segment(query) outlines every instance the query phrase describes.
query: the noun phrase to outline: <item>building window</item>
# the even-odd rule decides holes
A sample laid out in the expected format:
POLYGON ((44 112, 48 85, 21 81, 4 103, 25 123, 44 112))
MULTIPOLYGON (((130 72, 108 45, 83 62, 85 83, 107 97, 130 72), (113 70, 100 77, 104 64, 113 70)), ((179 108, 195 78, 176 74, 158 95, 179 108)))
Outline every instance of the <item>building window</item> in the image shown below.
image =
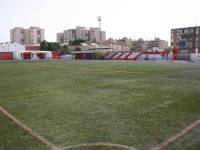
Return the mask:
POLYGON ((41 39, 39 37, 37 41, 39 43, 41 43, 41 39))
POLYGON ((30 39, 30 43, 32 44, 33 43, 33 39, 30 39))
POLYGON ((199 28, 196 29, 196 34, 199 34, 199 28))

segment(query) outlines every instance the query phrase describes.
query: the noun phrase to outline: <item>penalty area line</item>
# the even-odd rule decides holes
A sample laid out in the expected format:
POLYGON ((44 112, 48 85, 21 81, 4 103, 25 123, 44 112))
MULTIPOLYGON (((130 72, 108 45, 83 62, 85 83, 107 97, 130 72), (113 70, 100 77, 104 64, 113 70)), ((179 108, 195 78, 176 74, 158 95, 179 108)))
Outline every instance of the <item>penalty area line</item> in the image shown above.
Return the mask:
POLYGON ((91 147, 100 146, 104 147, 117 148, 127 150, 139 150, 137 149, 136 148, 125 145, 118 144, 108 143, 101 142, 97 143, 86 143, 74 145, 70 145, 68 146, 62 147, 63 150, 67 150, 86 147, 91 147))
POLYGON ((4 109, 5 108, 0 107, 0 112, 9 119, 16 125, 25 131, 33 137, 39 141, 47 146, 49 150, 62 150, 62 149, 53 144, 49 141, 43 136, 34 131, 30 128, 21 122, 11 114, 4 109))
POLYGON ((168 145, 169 147, 169 145, 174 143, 185 135, 189 133, 195 128, 200 125, 200 119, 194 122, 184 129, 178 133, 176 135, 172 136, 164 141, 164 142, 157 146, 150 150, 164 150, 168 145))

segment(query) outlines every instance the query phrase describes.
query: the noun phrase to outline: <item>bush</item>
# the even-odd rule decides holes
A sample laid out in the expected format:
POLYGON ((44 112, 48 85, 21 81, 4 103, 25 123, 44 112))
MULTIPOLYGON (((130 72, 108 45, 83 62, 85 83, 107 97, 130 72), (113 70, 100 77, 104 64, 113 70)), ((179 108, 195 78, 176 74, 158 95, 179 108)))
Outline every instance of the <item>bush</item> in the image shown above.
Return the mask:
POLYGON ((95 58, 98 60, 103 60, 105 56, 105 52, 96 51, 98 52, 95 53, 95 58))
POLYGON ((76 51, 81 51, 81 48, 80 47, 76 47, 75 50, 76 51))

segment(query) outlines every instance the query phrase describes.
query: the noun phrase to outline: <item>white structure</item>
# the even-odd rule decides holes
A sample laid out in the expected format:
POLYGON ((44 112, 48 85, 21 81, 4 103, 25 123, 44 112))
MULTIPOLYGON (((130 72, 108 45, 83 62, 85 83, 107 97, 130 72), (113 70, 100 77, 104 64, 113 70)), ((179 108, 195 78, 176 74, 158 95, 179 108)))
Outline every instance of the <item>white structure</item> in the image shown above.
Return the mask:
POLYGON ((89 43, 81 43, 81 45, 79 46, 68 46, 68 47, 71 51, 75 51, 75 50, 77 47, 81 49, 81 51, 85 51, 83 52, 90 51, 95 51, 108 52, 113 50, 110 48, 110 47, 97 44, 98 43, 91 43, 87 42, 89 43))
POLYGON ((106 33, 105 31, 101 31, 100 33, 100 29, 98 28, 91 28, 88 30, 84 27, 77 26, 76 29, 72 29, 66 30, 60 33, 57 33, 57 42, 61 44, 68 45, 69 45, 70 41, 78 40, 79 39, 92 42, 98 42, 105 41, 106 39, 106 33), (101 33, 101 35, 99 34, 101 33))
POLYGON ((29 51, 25 50, 25 46, 22 45, 15 42, 10 43, 6 42, 8 43, 1 43, 0 46, 0 52, 11 52, 14 60, 18 60, 29 59, 33 60, 46 59, 58 59, 56 58, 55 57, 55 53, 54 55, 52 51, 29 51))
POLYGON ((22 59, 21 54, 21 53, 25 52, 25 46, 22 45, 14 42, 15 43, 4 43, 0 44, 0 52, 12 52, 13 54, 13 59, 17 59, 18 60, 22 59))
POLYGON ((0 52, 21 52, 25 51, 25 46, 22 45, 15 42, 13 43, 1 43, 0 46, 0 52))
POLYGON ((13 42, 14 42, 28 46, 38 46, 41 42, 42 41, 44 40, 44 29, 40 29, 39 27, 30 27, 29 29, 25 29, 20 27, 16 27, 16 28, 10 30, 10 41, 13 42))
MULTIPOLYGON (((52 51, 27 51, 24 53, 30 53, 30 59, 33 60, 48 59, 52 59, 52 51), (43 56, 42 57, 42 58, 39 57, 43 56)), ((22 54, 22 59, 24 59, 23 56, 22 54)))

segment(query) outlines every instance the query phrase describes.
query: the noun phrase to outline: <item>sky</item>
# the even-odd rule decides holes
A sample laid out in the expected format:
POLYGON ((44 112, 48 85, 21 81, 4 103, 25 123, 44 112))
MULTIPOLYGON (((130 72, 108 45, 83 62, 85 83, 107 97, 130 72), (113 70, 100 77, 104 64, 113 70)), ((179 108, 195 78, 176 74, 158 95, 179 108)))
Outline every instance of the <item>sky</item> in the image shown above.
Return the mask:
POLYGON ((45 29, 45 39, 48 41, 56 41, 56 33, 61 32, 70 28, 75 28, 76 26, 93 27, 98 27, 98 23, 97 16, 102 16, 102 30, 107 31, 107 38, 113 37, 114 38, 119 38, 126 37, 134 39, 142 38, 148 40, 158 37, 165 40, 170 40, 170 32, 172 28, 195 26, 200 25, 200 0, 0 0, 0 16, 1 20, 0 25, 0 42, 6 42, 10 40, 9 30, 15 27, 21 27, 28 28, 31 26, 38 26, 45 29))

